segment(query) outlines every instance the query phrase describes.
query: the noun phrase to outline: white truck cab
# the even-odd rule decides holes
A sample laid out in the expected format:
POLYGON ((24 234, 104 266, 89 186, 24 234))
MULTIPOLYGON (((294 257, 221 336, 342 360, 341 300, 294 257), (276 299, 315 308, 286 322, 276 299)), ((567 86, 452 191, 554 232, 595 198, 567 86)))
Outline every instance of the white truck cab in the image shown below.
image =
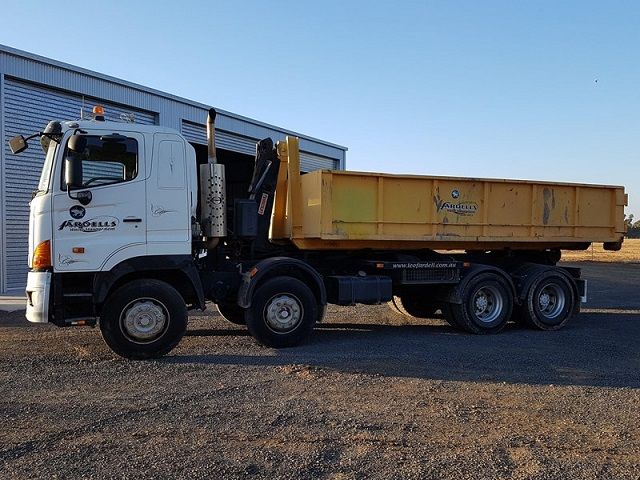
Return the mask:
POLYGON ((177 132, 165 127, 91 121, 57 123, 56 133, 46 142, 46 159, 38 188, 30 204, 29 265, 27 288, 27 318, 33 322, 49 322, 53 313, 49 309, 52 276, 59 273, 106 272, 126 260, 156 256, 191 255, 192 219, 196 217, 197 195, 197 174, 194 148, 177 132), (75 162, 75 184, 68 186, 65 177, 65 162, 75 162))

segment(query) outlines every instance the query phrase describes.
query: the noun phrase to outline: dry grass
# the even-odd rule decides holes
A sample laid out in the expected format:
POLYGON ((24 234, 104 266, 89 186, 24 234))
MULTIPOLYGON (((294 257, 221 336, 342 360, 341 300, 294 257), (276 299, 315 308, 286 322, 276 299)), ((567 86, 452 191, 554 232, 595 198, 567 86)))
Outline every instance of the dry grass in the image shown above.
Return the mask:
POLYGON ((573 262, 585 261, 606 262, 640 263, 640 239, 625 239, 620 251, 605 251, 601 243, 595 243, 588 250, 580 251, 573 251, 563 250, 562 255, 562 260, 573 262))

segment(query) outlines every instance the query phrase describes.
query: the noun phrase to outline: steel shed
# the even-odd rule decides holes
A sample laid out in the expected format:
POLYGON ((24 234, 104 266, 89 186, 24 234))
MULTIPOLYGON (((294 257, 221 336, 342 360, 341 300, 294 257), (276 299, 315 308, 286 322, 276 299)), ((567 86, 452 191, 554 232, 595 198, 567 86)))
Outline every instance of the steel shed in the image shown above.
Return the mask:
MULTIPOLYGON (((105 106, 108 121, 126 121, 133 115, 136 123, 161 125, 178 129, 190 142, 206 144, 204 120, 209 106, 136 84, 9 47, 0 45, 0 174, 0 294, 17 293, 23 291, 26 281, 27 265, 29 201, 33 190, 37 184, 44 156, 38 148, 32 148, 17 157, 10 153, 6 140, 15 135, 35 132, 43 128, 50 119, 78 119, 83 105, 89 107, 97 103, 105 106)), ((219 148, 245 154, 253 154, 256 140, 268 137, 278 140, 289 134, 300 137, 301 155, 301 170, 308 171, 321 168, 344 169, 347 148, 222 110, 218 110, 216 142, 219 148)))

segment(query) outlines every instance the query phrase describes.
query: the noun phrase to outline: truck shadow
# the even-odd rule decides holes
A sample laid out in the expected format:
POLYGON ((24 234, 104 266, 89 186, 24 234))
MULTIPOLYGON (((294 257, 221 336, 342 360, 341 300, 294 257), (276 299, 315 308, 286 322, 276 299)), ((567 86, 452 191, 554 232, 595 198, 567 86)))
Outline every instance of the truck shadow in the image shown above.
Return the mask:
MULTIPOLYGON (((254 366, 272 366, 300 364, 344 372, 453 381, 503 382, 542 385, 572 385, 640 388, 640 313, 612 312, 583 313, 562 330, 554 332, 533 331, 511 324, 499 335, 483 336, 470 335, 441 324, 392 326, 363 323, 328 323, 319 325, 308 343, 300 347, 278 350, 264 348, 265 355, 177 355, 168 357, 162 361, 174 363, 228 364, 254 366)), ((190 335, 208 336, 249 335, 245 330, 220 330, 191 331, 190 335)))

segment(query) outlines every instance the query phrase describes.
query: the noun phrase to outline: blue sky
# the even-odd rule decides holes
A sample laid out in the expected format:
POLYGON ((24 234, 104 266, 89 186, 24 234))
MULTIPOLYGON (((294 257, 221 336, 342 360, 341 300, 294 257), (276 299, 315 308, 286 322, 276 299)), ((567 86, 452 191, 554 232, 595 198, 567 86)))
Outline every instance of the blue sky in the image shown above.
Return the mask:
POLYGON ((629 213, 640 215, 640 1, 510 1, 370 2, 362 1, 282 2, 218 1, 196 2, 121 1, 48 3, 25 0, 2 5, 1 43, 142 84, 348 146, 347 167, 352 170, 486 177, 537 179, 625 185, 630 196, 629 213))

